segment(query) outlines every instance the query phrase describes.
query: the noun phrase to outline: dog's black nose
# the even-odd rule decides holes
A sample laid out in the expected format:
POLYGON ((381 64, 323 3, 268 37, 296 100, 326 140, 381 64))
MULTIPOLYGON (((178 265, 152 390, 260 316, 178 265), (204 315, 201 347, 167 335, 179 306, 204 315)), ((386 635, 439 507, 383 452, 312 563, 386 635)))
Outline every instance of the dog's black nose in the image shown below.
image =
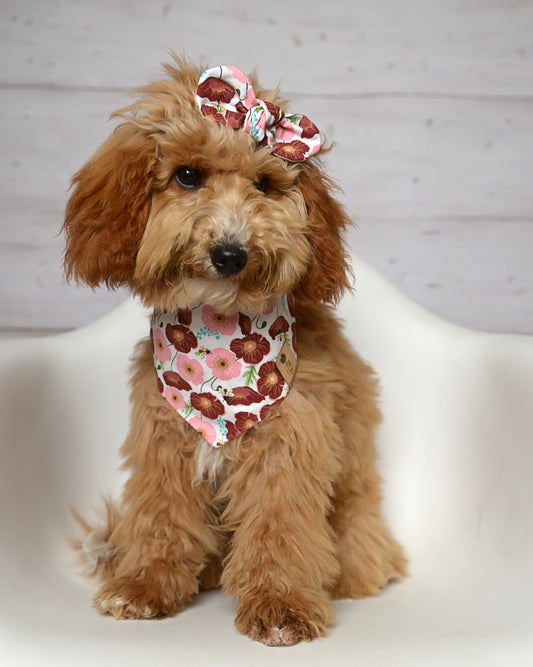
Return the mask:
POLYGON ((242 246, 234 244, 220 244, 212 248, 210 252, 211 262, 218 273, 226 277, 234 276, 241 272, 246 265, 248 257, 246 251, 242 246))

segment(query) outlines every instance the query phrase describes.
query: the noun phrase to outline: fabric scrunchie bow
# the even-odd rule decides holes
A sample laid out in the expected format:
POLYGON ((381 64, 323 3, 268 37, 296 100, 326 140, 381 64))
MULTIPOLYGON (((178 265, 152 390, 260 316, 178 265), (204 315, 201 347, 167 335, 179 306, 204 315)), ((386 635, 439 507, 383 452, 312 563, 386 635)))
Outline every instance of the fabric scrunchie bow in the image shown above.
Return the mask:
POLYGON ((314 155, 320 150, 322 142, 319 130, 306 116, 299 114, 285 115, 281 108, 273 104, 256 98, 251 82, 243 72, 235 67, 223 66, 208 69, 201 75, 196 95, 197 104, 203 116, 235 129, 242 129, 258 142, 265 142, 277 156, 293 162, 298 162, 314 155))

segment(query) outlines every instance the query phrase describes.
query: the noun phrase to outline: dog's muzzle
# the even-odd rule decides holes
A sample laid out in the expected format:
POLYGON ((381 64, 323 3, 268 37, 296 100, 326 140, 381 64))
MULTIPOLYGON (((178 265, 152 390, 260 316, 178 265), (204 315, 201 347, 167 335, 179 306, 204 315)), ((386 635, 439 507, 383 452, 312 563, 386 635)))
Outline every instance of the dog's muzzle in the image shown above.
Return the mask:
POLYGON ((246 265, 248 257, 246 250, 242 246, 235 244, 220 244, 213 247, 210 252, 211 261, 213 266, 218 273, 225 277, 235 276, 243 270, 246 265))

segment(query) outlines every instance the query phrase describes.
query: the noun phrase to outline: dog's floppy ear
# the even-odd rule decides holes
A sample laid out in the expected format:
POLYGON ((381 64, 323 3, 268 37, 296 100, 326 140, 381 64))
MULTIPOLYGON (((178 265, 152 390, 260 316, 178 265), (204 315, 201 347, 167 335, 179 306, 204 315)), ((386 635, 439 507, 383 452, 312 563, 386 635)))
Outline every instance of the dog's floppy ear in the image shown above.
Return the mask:
POLYGON ((350 288, 350 280, 351 274, 347 251, 343 239, 343 231, 352 224, 342 206, 331 193, 337 187, 314 162, 310 161, 302 164, 299 179, 299 187, 307 207, 308 223, 308 240, 312 248, 312 252, 307 271, 293 294, 300 303, 322 301, 328 303, 337 303, 345 290, 350 288))
POLYGON ((129 121, 118 127, 86 164, 74 175, 72 183, 74 190, 67 204, 63 230, 66 236, 64 267, 67 279, 73 278, 94 287, 103 282, 112 288, 127 284, 133 276, 136 256, 150 209, 152 170, 156 157, 155 142, 140 128, 129 121))

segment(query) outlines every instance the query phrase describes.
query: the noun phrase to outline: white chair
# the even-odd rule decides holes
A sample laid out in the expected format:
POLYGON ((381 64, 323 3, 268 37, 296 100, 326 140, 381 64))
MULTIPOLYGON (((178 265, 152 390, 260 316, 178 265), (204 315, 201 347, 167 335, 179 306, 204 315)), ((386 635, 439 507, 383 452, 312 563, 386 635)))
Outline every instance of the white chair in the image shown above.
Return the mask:
POLYGON ((123 621, 101 616, 91 607, 92 587, 69 572, 68 536, 77 532, 67 510, 72 504, 83 514, 98 504, 100 491, 118 494, 121 484, 118 450, 128 425, 127 364, 134 342, 148 332, 146 314, 132 299, 98 322, 71 333, 48 338, 0 343, 0 664, 7 666, 207 665, 409 665, 533 665, 533 337, 486 334, 451 326, 415 305, 360 260, 356 260, 357 292, 343 301, 340 311, 353 344, 375 367, 382 378, 384 421, 379 440, 382 473, 385 479, 385 509, 392 527, 411 559, 411 576, 371 599, 335 602, 336 620, 327 638, 276 651, 246 639, 233 628, 234 602, 217 592, 202 594, 180 615, 160 621, 123 621))

